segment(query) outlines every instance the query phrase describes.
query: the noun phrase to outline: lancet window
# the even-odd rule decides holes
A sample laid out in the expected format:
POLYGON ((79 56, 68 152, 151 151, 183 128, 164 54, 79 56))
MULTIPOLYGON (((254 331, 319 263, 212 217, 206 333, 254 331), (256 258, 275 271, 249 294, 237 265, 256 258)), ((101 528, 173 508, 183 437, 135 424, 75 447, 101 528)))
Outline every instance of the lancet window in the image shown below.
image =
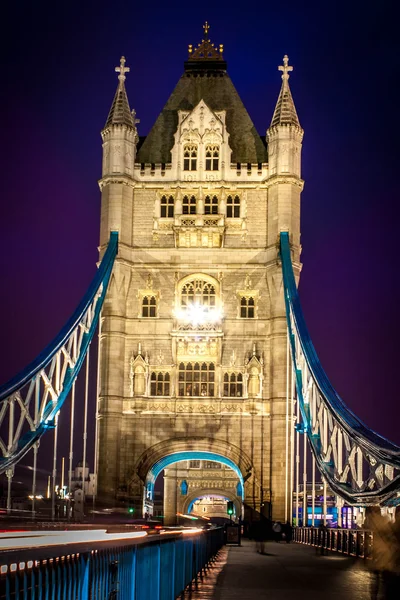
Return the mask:
POLYGON ((238 195, 233 196, 229 195, 227 198, 226 212, 226 216, 229 218, 240 218, 240 199, 238 195))
POLYGON ((151 396, 170 396, 170 374, 162 372, 152 372, 150 380, 150 392, 151 396))
POLYGON ((225 373, 223 381, 223 395, 227 397, 242 397, 243 393, 243 377, 241 373, 225 373))
POLYGON ((197 168, 197 158, 198 152, 197 145, 191 144, 186 144, 184 147, 184 171, 195 171, 197 168))
POLYGON ((213 397, 215 388, 215 365, 212 363, 207 363, 191 362, 185 363, 181 362, 179 365, 178 378, 178 392, 179 396, 202 396, 213 397))
POLYGON ((199 279, 194 279, 189 281, 182 286, 181 293, 181 308, 186 308, 192 304, 198 304, 202 306, 215 307, 216 303, 216 289, 212 283, 199 279))
POLYGON ((152 295, 150 296, 144 296, 142 300, 142 317, 147 318, 152 318, 156 317, 157 305, 156 297, 152 295))
POLYGON ((205 167, 207 171, 215 170, 219 170, 219 145, 207 145, 205 149, 205 167))
POLYGON ((253 297, 244 297, 244 296, 240 298, 240 318, 255 318, 255 301, 253 297))
POLYGON ((163 218, 170 218, 174 216, 174 199, 172 196, 166 197, 168 196, 163 195, 161 199, 161 209, 160 216, 163 218))
POLYGON ((193 196, 184 196, 182 204, 182 211, 183 215, 196 214, 196 206, 197 208, 196 198, 193 196))
POLYGON ((219 207, 218 198, 215 196, 206 196, 205 199, 204 209, 204 213, 207 215, 214 214, 212 215, 217 215, 219 211, 219 207))

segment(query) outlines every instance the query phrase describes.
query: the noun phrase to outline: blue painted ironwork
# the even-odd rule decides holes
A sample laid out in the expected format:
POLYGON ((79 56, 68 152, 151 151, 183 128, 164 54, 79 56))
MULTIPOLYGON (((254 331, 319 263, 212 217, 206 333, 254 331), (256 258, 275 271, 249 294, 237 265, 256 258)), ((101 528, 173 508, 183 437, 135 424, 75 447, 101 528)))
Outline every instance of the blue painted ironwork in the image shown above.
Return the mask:
POLYGON ((390 505, 400 502, 400 448, 365 425, 344 403, 333 387, 321 365, 309 334, 301 307, 292 265, 289 235, 286 231, 280 234, 280 254, 282 266, 288 333, 297 394, 302 422, 296 424, 297 431, 307 434, 309 444, 319 469, 331 488, 349 504, 367 505, 377 504, 390 505))
POLYGON ((243 476, 238 466, 233 461, 226 457, 217 453, 202 451, 183 451, 169 454, 165 456, 152 466, 147 475, 145 485, 149 501, 153 499, 154 485, 157 478, 161 471, 170 465, 181 461, 190 460, 207 460, 221 463, 231 468, 238 476, 241 486, 241 496, 244 500, 244 483, 243 476))
POLYGON ((340 553, 346 555, 367 559, 371 557, 373 544, 373 532, 369 530, 351 529, 332 529, 328 528, 324 529, 313 527, 295 527, 293 533, 293 538, 295 542, 316 547, 322 550, 327 550, 340 553))
POLYGON ((54 427, 54 421, 65 401, 84 361, 90 343, 94 335, 110 278, 118 246, 118 232, 111 232, 109 243, 97 272, 87 292, 74 313, 67 323, 50 345, 45 348, 33 362, 15 377, 0 387, 0 472, 1 473, 13 468, 18 461, 39 441, 46 431, 54 427))
POLYGON ((70 545, 46 548, 42 551, 35 550, 11 553, 0 553, 0 598, 7 600, 18 598, 31 598, 37 600, 126 600, 175 600, 188 587, 195 586, 198 578, 211 563, 224 542, 222 527, 205 531, 198 531, 151 536, 143 540, 118 541, 113 543, 70 545))

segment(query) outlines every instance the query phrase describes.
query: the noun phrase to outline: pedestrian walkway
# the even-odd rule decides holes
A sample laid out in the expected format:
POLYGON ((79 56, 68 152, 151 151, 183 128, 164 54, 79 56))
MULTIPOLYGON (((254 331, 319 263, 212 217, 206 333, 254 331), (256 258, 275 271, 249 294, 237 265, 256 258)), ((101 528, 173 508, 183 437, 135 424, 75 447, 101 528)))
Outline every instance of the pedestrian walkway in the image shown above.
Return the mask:
POLYGON ((287 600, 291 598, 298 600, 369 600, 370 575, 361 559, 355 559, 332 553, 327 556, 316 555, 315 549, 295 543, 289 544, 271 542, 266 545, 266 555, 261 555, 256 552, 254 543, 244 540, 241 547, 230 547, 221 551, 215 564, 196 591, 184 596, 196 600, 287 600))

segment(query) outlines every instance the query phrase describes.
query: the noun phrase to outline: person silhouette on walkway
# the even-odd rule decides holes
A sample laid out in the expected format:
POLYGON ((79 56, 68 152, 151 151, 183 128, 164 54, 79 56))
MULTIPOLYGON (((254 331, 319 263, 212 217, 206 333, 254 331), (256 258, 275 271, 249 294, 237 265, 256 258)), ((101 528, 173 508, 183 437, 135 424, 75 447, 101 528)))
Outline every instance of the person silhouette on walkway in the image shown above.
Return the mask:
POLYGON ((364 525, 366 529, 373 531, 372 555, 368 565, 371 570, 370 596, 371 600, 377 600, 382 592, 381 596, 387 600, 399 599, 399 592, 396 583, 396 565, 398 558, 399 547, 396 537, 396 525, 390 523, 388 519, 381 515, 381 511, 379 506, 374 506, 369 508, 364 525))
POLYGON ((253 521, 251 528, 251 536, 256 542, 256 551, 261 554, 265 554, 265 545, 267 540, 271 538, 271 523, 269 519, 262 514, 259 521, 253 521))

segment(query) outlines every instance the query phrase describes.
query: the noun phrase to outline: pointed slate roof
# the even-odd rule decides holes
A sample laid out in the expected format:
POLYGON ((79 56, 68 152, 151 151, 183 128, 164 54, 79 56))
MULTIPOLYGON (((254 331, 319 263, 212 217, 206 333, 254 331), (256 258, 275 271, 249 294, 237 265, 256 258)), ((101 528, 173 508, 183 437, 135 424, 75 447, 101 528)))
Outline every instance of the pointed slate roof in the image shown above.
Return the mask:
POLYGON ((121 57, 120 62, 120 66, 115 68, 116 72, 120 73, 118 77, 119 81, 118 87, 104 128, 105 129, 113 125, 125 125, 134 128, 135 126, 133 117, 130 108, 125 86, 125 73, 130 71, 129 67, 125 67, 125 58, 121 57))
POLYGON ((279 125, 295 125, 300 127, 300 124, 288 82, 289 76, 288 72, 293 70, 293 67, 288 65, 288 57, 286 54, 283 59, 284 65, 277 68, 281 71, 283 71, 282 78, 282 85, 271 123, 271 127, 279 125))
POLYGON ((208 24, 204 26, 205 34, 201 44, 195 49, 190 45, 188 59, 184 64, 184 72, 151 130, 138 151, 136 162, 143 163, 171 163, 171 151, 175 142, 174 138, 178 125, 178 110, 192 111, 202 99, 212 111, 226 111, 226 127, 229 134, 229 144, 232 150, 232 162, 245 163, 257 163, 268 162, 266 144, 260 137, 229 76, 226 71, 227 66, 222 55, 223 45, 216 49, 208 37, 208 24))

